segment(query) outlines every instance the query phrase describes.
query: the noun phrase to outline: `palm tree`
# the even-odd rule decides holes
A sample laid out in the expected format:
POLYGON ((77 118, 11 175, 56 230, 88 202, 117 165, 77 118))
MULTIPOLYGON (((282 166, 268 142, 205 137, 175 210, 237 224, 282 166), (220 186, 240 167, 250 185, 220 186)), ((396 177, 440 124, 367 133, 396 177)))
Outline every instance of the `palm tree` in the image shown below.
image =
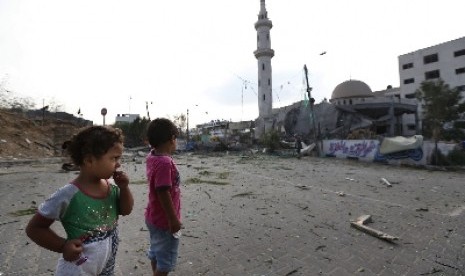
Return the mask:
POLYGON ((423 134, 432 138, 435 143, 435 159, 437 163, 438 153, 437 144, 441 136, 444 129, 443 127, 445 123, 452 122, 460 117, 460 113, 465 112, 465 103, 461 103, 462 97, 458 89, 451 89, 441 78, 436 81, 426 81, 422 82, 420 87, 416 92, 416 96, 423 108, 423 134))

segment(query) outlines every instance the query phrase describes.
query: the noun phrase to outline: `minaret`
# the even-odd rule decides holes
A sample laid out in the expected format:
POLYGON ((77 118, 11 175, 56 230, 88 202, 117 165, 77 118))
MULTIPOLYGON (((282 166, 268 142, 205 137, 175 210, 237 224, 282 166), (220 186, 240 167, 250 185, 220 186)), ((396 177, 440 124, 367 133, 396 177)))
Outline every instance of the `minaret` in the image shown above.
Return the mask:
POLYGON ((255 28, 257 31, 257 49, 254 54, 258 62, 258 97, 259 117, 262 118, 269 116, 272 112, 272 74, 271 59, 274 55, 274 51, 271 47, 270 30, 272 27, 272 22, 268 18, 264 0, 260 0, 260 11, 258 15, 258 20, 255 24, 255 28))

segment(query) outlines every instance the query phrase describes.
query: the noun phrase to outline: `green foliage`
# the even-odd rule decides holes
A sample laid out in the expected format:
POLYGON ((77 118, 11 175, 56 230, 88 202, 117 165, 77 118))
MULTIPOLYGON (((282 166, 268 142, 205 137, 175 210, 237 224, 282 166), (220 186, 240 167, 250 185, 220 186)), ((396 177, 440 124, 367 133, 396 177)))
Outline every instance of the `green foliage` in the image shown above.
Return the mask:
POLYGON ((145 143, 146 137, 145 139, 146 130, 147 126, 150 121, 144 117, 143 119, 137 118, 133 123, 121 122, 115 122, 114 127, 120 128, 123 132, 125 136, 125 147, 132 147, 143 146, 145 143))
POLYGON ((465 133, 460 129, 456 127, 454 127, 454 128, 446 130, 443 130, 440 137, 441 137, 442 140, 449 141, 460 141, 464 139, 465 135, 465 133))
POLYGON ((278 131, 272 130, 266 133, 265 133, 261 140, 261 143, 272 152, 280 147, 280 139, 278 131))
POLYGON ((423 135, 434 139, 434 141, 438 141, 442 136, 444 132, 443 125, 448 122, 452 122, 459 118, 460 114, 465 108, 465 104, 460 104, 461 98, 460 92, 456 89, 452 89, 442 80, 440 79, 436 81, 426 81, 422 82, 420 87, 416 92, 416 96, 422 105, 424 111, 423 118, 423 135))
POLYGON ((458 121, 454 122, 454 128, 458 128, 465 129, 465 121, 458 121))
POLYGON ((465 150, 455 149, 449 153, 447 157, 447 158, 451 165, 456 165, 461 166, 465 165, 465 150))
POLYGON ((465 165, 465 150, 461 149, 455 149, 449 152, 447 156, 445 155, 438 149, 435 155, 433 151, 431 162, 432 165, 445 166, 461 166, 465 165))

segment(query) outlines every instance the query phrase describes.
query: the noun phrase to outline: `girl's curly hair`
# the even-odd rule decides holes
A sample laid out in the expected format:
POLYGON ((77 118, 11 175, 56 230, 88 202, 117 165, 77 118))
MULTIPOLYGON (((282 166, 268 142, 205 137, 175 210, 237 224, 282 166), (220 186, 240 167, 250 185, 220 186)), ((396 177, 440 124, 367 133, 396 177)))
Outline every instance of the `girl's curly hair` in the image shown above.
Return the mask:
POLYGON ((69 144, 66 148, 75 165, 83 165, 85 156, 92 156, 99 159, 102 156, 117 143, 124 143, 124 137, 121 129, 107 126, 91 126, 83 129, 72 138, 69 144))

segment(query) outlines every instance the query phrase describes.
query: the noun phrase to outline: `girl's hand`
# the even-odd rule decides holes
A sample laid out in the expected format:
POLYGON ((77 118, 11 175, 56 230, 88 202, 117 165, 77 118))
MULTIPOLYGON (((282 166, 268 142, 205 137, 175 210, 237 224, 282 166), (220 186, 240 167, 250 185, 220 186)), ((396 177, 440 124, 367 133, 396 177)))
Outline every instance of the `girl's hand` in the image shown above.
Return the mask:
POLYGON ((80 255, 83 250, 82 243, 82 241, 78 239, 75 239, 71 240, 67 240, 63 246, 63 257, 66 261, 71 262, 75 261, 75 260, 79 259, 80 255))
POLYGON ((113 178, 115 183, 120 189, 128 187, 129 183, 129 179, 127 175, 127 174, 122 171, 115 171, 113 175, 113 178))

